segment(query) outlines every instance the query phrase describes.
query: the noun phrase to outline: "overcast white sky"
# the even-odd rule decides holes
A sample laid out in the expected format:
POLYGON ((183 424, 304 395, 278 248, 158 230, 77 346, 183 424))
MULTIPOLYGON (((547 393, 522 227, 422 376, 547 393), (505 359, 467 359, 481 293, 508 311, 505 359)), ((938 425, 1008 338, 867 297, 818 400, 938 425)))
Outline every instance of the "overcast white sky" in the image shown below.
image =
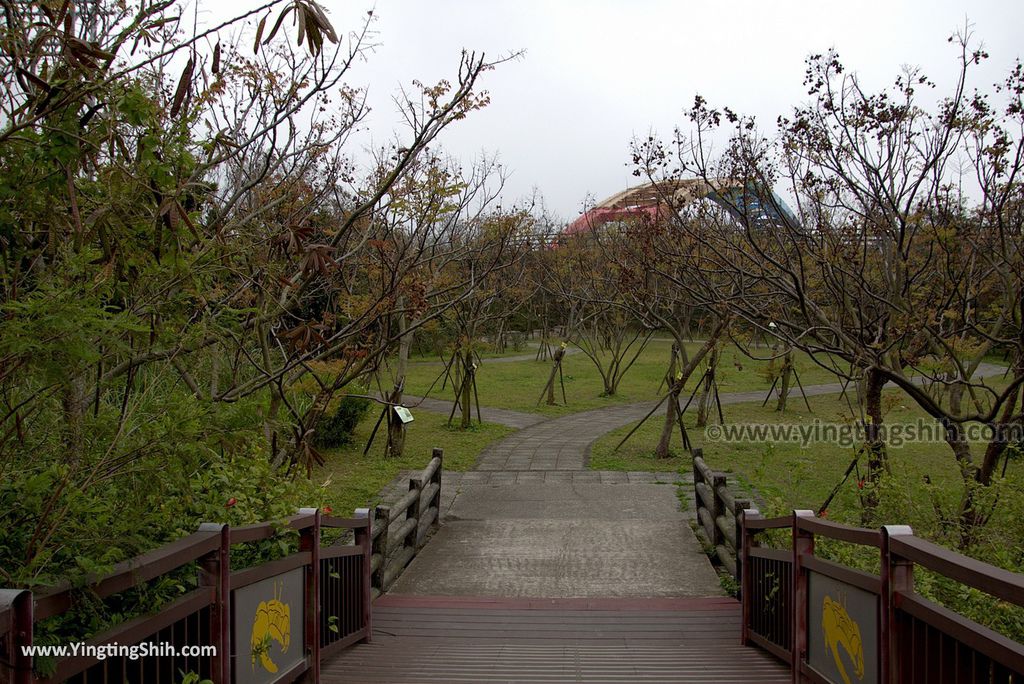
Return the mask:
MULTIPOLYGON (((599 200, 636 182, 627 167, 630 140, 651 130, 666 135, 684 122, 683 112, 700 92, 715 106, 728 105, 740 112, 756 115, 764 127, 806 98, 802 82, 806 55, 836 47, 844 63, 874 89, 890 84, 903 65, 918 65, 942 87, 950 85, 956 70, 956 53, 945 40, 967 21, 992 56, 973 80, 980 88, 1002 79, 1021 52, 1024 3, 1020 0, 905 0, 675 2, 643 0, 629 2, 441 0, 401 1, 321 0, 339 31, 351 29, 370 8, 375 12, 376 50, 352 73, 351 84, 370 86, 371 130, 379 142, 389 139, 400 126, 391 97, 399 85, 454 76, 462 47, 496 56, 525 49, 525 56, 486 75, 484 86, 491 93, 492 105, 450 129, 441 141, 446 150, 467 163, 481 152, 498 153, 512 175, 506 190, 511 201, 538 188, 552 211, 571 221, 589 193, 599 200)), ((257 0, 198 0, 202 9, 239 11, 257 6, 257 0)))

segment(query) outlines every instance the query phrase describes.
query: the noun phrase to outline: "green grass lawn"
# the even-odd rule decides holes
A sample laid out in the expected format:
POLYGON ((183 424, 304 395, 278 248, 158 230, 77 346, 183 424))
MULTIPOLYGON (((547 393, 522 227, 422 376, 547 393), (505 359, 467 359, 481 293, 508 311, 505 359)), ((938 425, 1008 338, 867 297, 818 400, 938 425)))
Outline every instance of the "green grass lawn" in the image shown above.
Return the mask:
MULTIPOLYGON (((715 469, 727 472, 740 489, 756 489, 766 514, 783 514, 795 508, 818 509, 841 480, 855 453, 854 448, 820 441, 807 447, 794 443, 728 443, 707 440, 705 430, 694 428, 693 412, 688 412, 686 422, 693 445, 703 448, 706 461, 715 469)), ((923 536, 942 537, 935 511, 936 504, 946 511, 954 511, 963 490, 958 467, 946 443, 918 443, 888 447, 892 476, 886 483, 881 523, 912 524, 923 536), (932 485, 924 483, 927 475, 932 485)), ((590 468, 613 470, 690 470, 690 457, 682 451, 677 429, 673 437, 674 457, 660 460, 652 455, 662 428, 663 414, 659 412, 645 423, 619 451, 614 449, 633 425, 609 433, 596 442, 591 453, 590 468)), ((846 423, 850 412, 838 395, 810 397, 814 414, 808 414, 801 398, 790 399, 790 409, 783 415, 758 403, 724 406, 725 418, 729 424, 810 424, 816 419, 826 423, 846 423)), ((860 510, 856 471, 840 488, 828 511, 831 518, 857 524, 860 510)), ((1024 469, 1019 460, 1011 462, 1007 478, 1003 521, 994 520, 994 527, 1017 517, 1024 504, 1024 469)), ((897 390, 886 390, 886 423, 910 423, 926 415, 897 390)), ((1018 521, 1007 526, 1008 534, 1024 534, 1018 521)), ((975 458, 981 458, 981 448, 975 447, 975 458)))
MULTIPOLYGON (((660 397, 662 380, 668 366, 671 342, 657 338, 651 342, 624 377, 615 396, 602 397, 603 385, 595 367, 588 357, 581 352, 566 356, 563 362, 563 373, 568 406, 536 405, 551 371, 551 362, 525 361, 488 364, 486 357, 476 373, 481 406, 558 415, 618 404, 654 400, 660 397)), ((770 385, 764 374, 769 362, 750 359, 731 344, 723 350, 717 376, 720 392, 763 390, 766 394, 770 385)), ((433 386, 430 396, 451 400, 454 394, 450 384, 442 389, 442 381, 437 379, 443 369, 436 365, 419 364, 410 366, 407 382, 407 393, 421 396, 433 386)), ((795 361, 801 381, 805 385, 834 382, 834 377, 804 354, 797 354, 795 361)), ((701 367, 691 379, 690 387, 697 383, 703 371, 701 367)), ((692 343, 687 347, 693 351, 700 347, 700 343, 692 343)), ((556 385, 556 396, 561 402, 561 390, 556 385)))
MULTIPOLYGON (((517 348, 510 344, 506 347, 505 351, 497 352, 491 344, 483 342, 477 344, 477 354, 483 359, 494 358, 501 358, 536 354, 540 344, 537 339, 528 340, 517 348)), ((430 363, 434 364, 441 363, 441 356, 435 353, 414 353, 410 355, 409 361, 413 364, 430 363)), ((444 353, 446 358, 451 354, 450 349, 444 353)))
POLYGON ((464 431, 446 427, 447 416, 419 411, 408 428, 405 451, 402 459, 385 459, 382 454, 386 436, 380 430, 369 453, 363 456, 363 448, 379 415, 379 409, 371 409, 370 413, 360 422, 351 443, 341 448, 325 451, 325 466, 314 473, 314 477, 328 493, 324 501, 334 509, 335 515, 349 515, 355 508, 374 505, 378 500, 378 493, 401 471, 422 469, 429 461, 433 447, 444 448, 444 469, 452 471, 463 471, 471 469, 481 451, 488 445, 512 432, 512 428, 489 423, 464 431))

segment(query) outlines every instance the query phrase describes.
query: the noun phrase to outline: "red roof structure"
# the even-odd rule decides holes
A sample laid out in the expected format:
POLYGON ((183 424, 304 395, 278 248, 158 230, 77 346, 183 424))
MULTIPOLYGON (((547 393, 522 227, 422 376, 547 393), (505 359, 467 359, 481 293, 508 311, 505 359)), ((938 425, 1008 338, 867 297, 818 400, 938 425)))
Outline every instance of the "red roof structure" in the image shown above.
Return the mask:
POLYGON ((566 227, 565 234, 572 235, 596 228, 607 223, 637 217, 656 220, 672 207, 678 208, 702 199, 711 199, 738 217, 740 209, 746 214, 745 219, 769 223, 782 220, 795 221, 795 217, 782 200, 772 192, 757 193, 741 181, 730 178, 707 179, 696 178, 658 181, 636 186, 610 196, 587 211, 566 227))

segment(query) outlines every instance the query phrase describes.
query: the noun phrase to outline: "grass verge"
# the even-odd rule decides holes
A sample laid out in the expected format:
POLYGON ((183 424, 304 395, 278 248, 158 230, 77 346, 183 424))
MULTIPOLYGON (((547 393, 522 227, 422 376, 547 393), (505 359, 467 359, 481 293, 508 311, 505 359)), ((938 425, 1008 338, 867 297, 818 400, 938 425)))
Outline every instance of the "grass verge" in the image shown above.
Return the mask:
POLYGON ((379 492, 401 471, 422 469, 428 463, 433 447, 444 448, 444 469, 452 471, 464 471, 472 468, 480 452, 490 444, 508 435, 515 430, 501 425, 485 423, 465 431, 447 427, 447 416, 418 410, 408 428, 404 455, 399 459, 385 459, 382 454, 386 435, 380 430, 368 454, 363 455, 363 449, 379 415, 379 410, 373 409, 358 425, 351 443, 343 447, 324 452, 325 466, 314 473, 314 477, 325 491, 324 501, 333 508, 336 515, 348 515, 356 508, 377 504, 379 492))
MULTIPOLYGON (((659 399, 663 392, 662 381, 668 367, 671 344, 668 340, 654 339, 623 378, 615 396, 602 396, 603 384, 594 364, 584 353, 578 352, 566 356, 563 362, 563 376, 568 405, 548 406, 538 402, 551 371, 551 362, 529 360, 488 364, 486 357, 477 371, 477 384, 481 406, 539 413, 555 416, 613 405, 659 399)), ((720 392, 760 391, 767 394, 771 383, 766 377, 769 361, 750 359, 731 344, 722 351, 721 360, 716 375, 720 392)), ((454 393, 450 385, 444 387, 440 378, 443 368, 438 365, 419 364, 410 366, 406 385, 408 394, 422 396, 430 389, 432 397, 452 400, 454 393)), ((803 354, 795 354, 795 363, 801 382, 806 385, 835 382, 835 377, 803 354)), ((699 380, 704 369, 699 368, 691 379, 683 401, 699 380)), ((700 343, 692 343, 687 347, 692 353, 699 348, 700 343)), ((556 397, 561 404, 561 387, 556 384, 556 397)), ((760 349, 766 356, 771 352, 760 349)))

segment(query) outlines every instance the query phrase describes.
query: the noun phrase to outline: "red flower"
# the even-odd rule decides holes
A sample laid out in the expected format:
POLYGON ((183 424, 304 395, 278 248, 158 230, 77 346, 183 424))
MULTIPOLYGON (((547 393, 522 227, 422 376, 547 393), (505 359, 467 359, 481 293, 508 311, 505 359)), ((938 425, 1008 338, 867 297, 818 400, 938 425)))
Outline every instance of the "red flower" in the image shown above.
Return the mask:
POLYGON ((822 518, 827 518, 828 516, 828 509, 824 509, 820 511, 819 516, 822 518))
POLYGON ((227 508, 235 506, 237 504, 237 500, 234 496, 228 499, 229 500, 225 503, 225 507, 227 508))
POLYGON ((866 479, 862 478, 857 481, 857 488, 859 489, 863 489, 865 485, 866 479))
POLYGON ((324 506, 321 510, 324 514, 330 515, 333 511, 332 507, 328 506, 324 506))

